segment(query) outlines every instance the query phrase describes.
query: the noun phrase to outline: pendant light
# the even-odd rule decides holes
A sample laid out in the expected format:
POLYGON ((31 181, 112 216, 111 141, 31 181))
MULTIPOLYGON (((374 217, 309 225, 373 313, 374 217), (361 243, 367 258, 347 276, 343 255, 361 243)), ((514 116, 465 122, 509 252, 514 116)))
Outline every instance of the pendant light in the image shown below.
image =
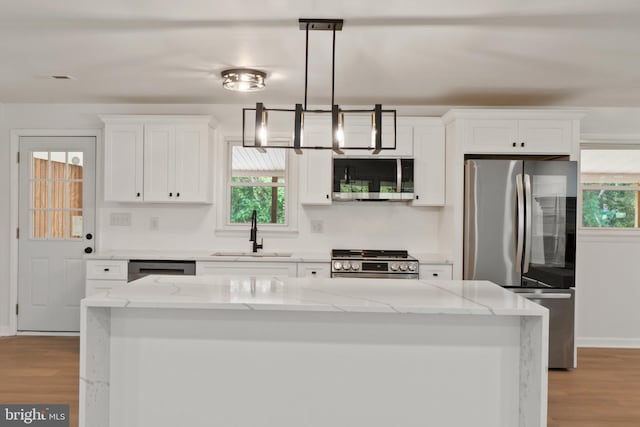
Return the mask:
POLYGON ((243 146, 257 148, 261 150, 268 148, 282 148, 293 149, 300 155, 304 149, 330 149, 337 153, 342 154, 344 150, 367 150, 376 155, 383 150, 394 150, 396 146, 396 110, 383 110, 381 104, 375 104, 374 109, 342 109, 335 101, 335 54, 336 32, 343 29, 343 19, 299 19, 299 29, 305 31, 305 77, 304 104, 295 104, 294 109, 278 108, 266 108, 262 102, 256 103, 256 108, 243 108, 243 146), (309 110, 307 106, 308 94, 309 31, 332 31, 332 69, 331 108, 309 110), (330 114, 331 120, 331 146, 304 146, 304 126, 305 114, 318 114, 330 114), (371 144, 367 146, 349 146, 348 141, 345 137, 345 116, 356 115, 371 114, 371 144), (269 112, 276 114, 283 113, 293 113, 294 124, 293 129, 292 145, 288 138, 269 138, 269 112), (382 141, 383 113, 391 116, 392 120, 388 123, 394 128, 390 136, 393 138, 393 145, 382 147, 382 141), (253 138, 246 136, 249 131, 246 127, 248 119, 247 114, 253 115, 255 111, 255 125, 253 138))

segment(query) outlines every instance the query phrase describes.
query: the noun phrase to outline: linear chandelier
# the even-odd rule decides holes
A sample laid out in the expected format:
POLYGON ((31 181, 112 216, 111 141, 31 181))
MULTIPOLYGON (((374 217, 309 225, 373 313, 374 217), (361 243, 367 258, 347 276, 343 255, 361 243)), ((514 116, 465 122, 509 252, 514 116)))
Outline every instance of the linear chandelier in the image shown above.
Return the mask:
POLYGON ((297 154, 302 154, 303 149, 329 149, 341 155, 344 150, 367 150, 376 155, 383 150, 394 150, 396 146, 396 110, 383 110, 381 104, 375 104, 374 109, 343 109, 335 103, 335 53, 336 31, 341 31, 343 26, 343 19, 300 19, 299 21, 299 29, 305 31, 305 77, 304 104, 295 104, 294 109, 280 108, 268 108, 261 102, 256 103, 256 108, 243 108, 243 147, 257 148, 262 151, 267 148, 281 148, 294 149, 297 154), (332 68, 331 109, 307 109, 308 87, 309 31, 332 31, 332 68), (304 144, 304 128, 305 114, 310 115, 321 114, 330 114, 331 120, 331 145, 318 145, 304 144), (347 146, 345 139, 345 117, 363 115, 369 114, 371 118, 371 143, 367 146, 347 146), (292 143, 282 143, 289 138, 269 138, 269 114, 292 113, 294 121, 292 143), (382 131, 383 119, 383 112, 386 116, 391 116, 393 131, 390 136, 393 140, 393 145, 383 146, 383 135, 382 131), (255 111, 255 126, 247 125, 253 115, 255 111), (255 131, 251 139, 251 130, 255 131))

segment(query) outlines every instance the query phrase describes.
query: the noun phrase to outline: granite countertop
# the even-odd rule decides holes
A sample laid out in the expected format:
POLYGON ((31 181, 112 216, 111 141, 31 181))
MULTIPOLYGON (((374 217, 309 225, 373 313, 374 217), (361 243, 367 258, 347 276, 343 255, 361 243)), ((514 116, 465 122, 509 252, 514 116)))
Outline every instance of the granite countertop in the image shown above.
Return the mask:
POLYGON ((485 281, 433 281, 423 280, 288 278, 200 276, 155 276, 151 275, 122 286, 81 300, 84 307, 172 308, 243 310, 394 313, 401 314, 457 314, 523 316, 540 316, 546 314, 546 309, 495 284, 485 281))

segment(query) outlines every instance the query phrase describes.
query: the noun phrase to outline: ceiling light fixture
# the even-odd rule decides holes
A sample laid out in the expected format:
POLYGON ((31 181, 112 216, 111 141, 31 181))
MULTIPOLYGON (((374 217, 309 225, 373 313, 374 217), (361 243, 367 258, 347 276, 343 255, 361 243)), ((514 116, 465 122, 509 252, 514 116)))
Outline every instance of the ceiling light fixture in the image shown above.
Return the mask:
POLYGON ((265 83, 266 73, 258 70, 250 69, 237 68, 235 69, 229 69, 221 72, 221 76, 223 79, 223 88, 230 90, 244 92, 252 92, 261 90, 265 88, 265 83))
POLYGON ((340 19, 299 19, 299 29, 305 31, 305 77, 304 104, 295 104, 294 109, 272 108, 266 108, 262 102, 256 103, 256 108, 243 108, 243 147, 259 148, 262 152, 265 148, 286 148, 293 149, 300 155, 303 149, 329 149, 341 154, 345 150, 368 150, 377 155, 382 150, 394 150, 396 146, 396 110, 383 110, 381 104, 375 104, 374 109, 343 109, 335 103, 335 55, 336 31, 342 31, 344 21, 340 19), (309 31, 332 31, 332 66, 331 109, 307 109, 309 43, 309 31), (330 115, 331 121, 331 145, 319 146, 305 146, 303 139, 305 114, 323 114, 330 115), (361 146, 348 146, 345 136, 345 124, 350 121, 345 119, 345 115, 350 118, 369 114, 371 118, 371 144, 365 147, 361 146), (269 122, 269 113, 279 114, 284 113, 293 113, 294 124, 293 129, 293 146, 288 138, 274 138, 269 142, 268 126, 269 122), (393 139, 393 145, 382 147, 382 135, 383 115, 390 120, 385 120, 385 125, 392 125, 394 131, 386 137, 393 139), (250 125, 255 111, 255 124, 250 125))

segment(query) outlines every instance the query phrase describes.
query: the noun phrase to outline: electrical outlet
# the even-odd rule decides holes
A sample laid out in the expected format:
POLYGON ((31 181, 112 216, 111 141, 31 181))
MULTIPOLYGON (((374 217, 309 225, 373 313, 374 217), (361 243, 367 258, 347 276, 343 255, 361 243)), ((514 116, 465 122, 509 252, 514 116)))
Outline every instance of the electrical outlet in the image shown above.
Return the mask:
POLYGON ((123 212, 125 213, 120 213, 112 212, 114 213, 110 213, 109 220, 110 225, 113 226, 119 226, 130 227, 131 225, 131 214, 129 213, 123 212))
POLYGON ((322 233, 323 231, 323 221, 321 220, 311 220, 311 232, 314 233, 322 233))
POLYGON ((159 217, 150 217, 150 229, 155 231, 159 230, 159 217))

